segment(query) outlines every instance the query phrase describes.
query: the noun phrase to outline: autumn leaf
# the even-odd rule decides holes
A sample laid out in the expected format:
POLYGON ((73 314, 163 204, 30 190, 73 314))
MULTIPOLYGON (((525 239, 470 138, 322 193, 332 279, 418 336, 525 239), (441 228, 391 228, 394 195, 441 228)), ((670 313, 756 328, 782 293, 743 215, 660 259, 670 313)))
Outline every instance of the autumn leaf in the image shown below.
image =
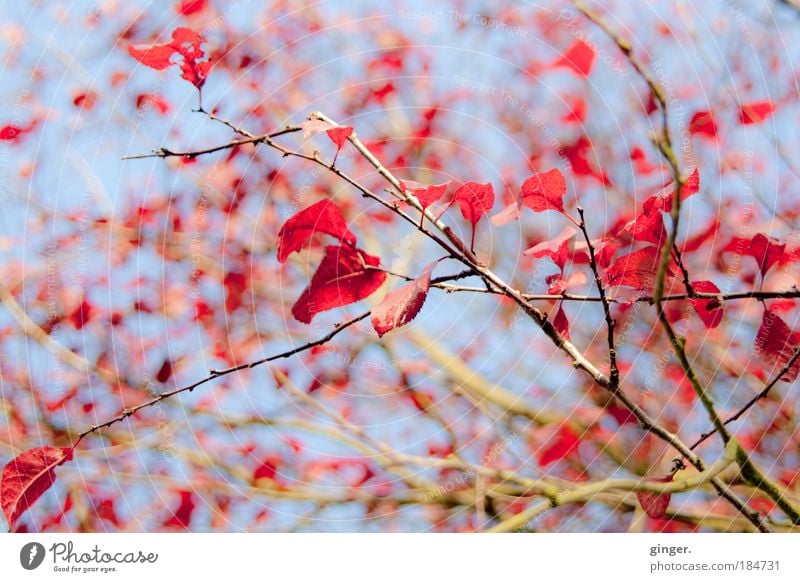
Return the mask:
MULTIPOLYGON (((636 493, 638 502, 646 514, 650 517, 656 519, 661 519, 665 516, 671 500, 671 494, 661 494, 645 491, 640 491, 636 493)), ((673 479, 673 474, 661 477, 651 477, 644 480, 657 483, 670 483, 673 479)))
POLYGON ((548 171, 535 174, 526 179, 522 185, 522 203, 536 212, 542 212, 548 210, 555 210, 565 213, 563 198, 567 190, 565 178, 560 170, 554 168, 548 171))
POLYGON ((471 248, 474 248, 475 234, 476 225, 482 216, 490 211, 494 204, 495 198, 493 186, 489 183, 466 182, 457 188, 453 196, 453 202, 458 203, 463 217, 471 223, 472 227, 472 231, 471 248))
MULTIPOLYGON (((755 340, 755 351, 758 356, 777 370, 781 370, 791 359, 798 345, 797 337, 783 320, 773 311, 765 309, 762 317, 762 321, 755 340)), ((781 379, 786 382, 793 382, 797 377, 800 370, 800 361, 796 361, 781 379)))
POLYGON ((180 27, 173 30, 170 42, 143 48, 129 45, 128 51, 131 56, 144 65, 157 70, 163 70, 176 63, 172 61, 172 57, 177 54, 182 60, 180 67, 182 72, 181 77, 193 84, 196 88, 201 89, 212 65, 210 61, 205 60, 205 53, 200 47, 207 40, 192 30, 184 27, 180 27))
POLYGON ((762 277, 779 261, 783 258, 786 251, 786 244, 774 238, 758 232, 751 240, 748 248, 746 254, 752 257, 757 261, 762 277))
POLYGON ((326 134, 337 147, 336 153, 334 157, 333 164, 335 163, 339 153, 347 141, 347 140, 353 133, 353 128, 349 126, 338 126, 327 130, 326 134))
POLYGON ((563 302, 559 302, 559 305, 555 316, 553 319, 553 324, 556 330, 563 336, 568 340, 570 340, 569 327, 569 321, 563 308, 563 302))
POLYGON ((408 181, 401 181, 400 183, 405 193, 413 195, 419 202, 421 207, 425 209, 441 199, 445 194, 451 182, 449 181, 442 184, 434 185, 426 185, 408 181))
POLYGON ((207 0, 182 0, 176 7, 178 14, 185 16, 189 16, 205 10, 207 4, 207 0))
POLYGON ((562 271, 565 266, 568 257, 569 247, 569 241, 574 237, 577 232, 574 228, 566 225, 557 236, 549 240, 540 243, 523 252, 524 255, 534 258, 549 257, 562 271))
MULTIPOLYGON (((654 246, 648 246, 620 257, 607 269, 605 274, 609 286, 625 286, 640 290, 649 289, 654 285, 660 258, 660 250, 654 246)), ((676 272, 674 264, 670 262, 665 276, 670 277, 675 276, 676 272)))
POLYGON ((182 490, 178 492, 180 496, 180 501, 178 506, 172 515, 164 521, 163 526, 181 529, 185 529, 189 527, 193 513, 196 507, 192 492, 190 491, 182 490))
MULTIPOLYGON (((715 328, 721 323, 724 311, 722 302, 718 299, 690 299, 690 303, 707 328, 711 329, 715 328)), ((690 284, 695 291, 703 293, 720 293, 720 289, 711 281, 695 281, 690 284)))
POLYGON ((537 459, 540 467, 544 467, 550 464, 566 457, 576 451, 580 444, 580 440, 577 434, 568 426, 562 424, 555 433, 549 440, 544 448, 540 451, 537 459))
POLYGON ((653 243, 660 247, 667 240, 667 234, 664 225, 663 217, 661 212, 656 210, 644 211, 633 220, 625 224, 620 230, 618 235, 626 234, 635 240, 653 243))
POLYGON ((12 460, 4 467, 0 484, 0 504, 11 528, 13 528, 20 516, 29 508, 52 486, 56 479, 55 468, 73 459, 73 449, 45 446, 28 450, 12 460))
POLYGON ((320 234, 327 234, 350 246, 356 246, 356 237, 348 228, 340 209, 328 199, 324 199, 299 212, 286 221, 279 232, 278 237, 278 260, 283 263, 292 252, 297 252, 308 246, 315 235, 320 234))
POLYGON ((414 319, 421 309, 426 299, 430 284, 431 274, 438 261, 434 261, 424 269, 422 275, 404 286, 389 292, 379 305, 372 310, 371 321, 374 328, 380 337, 389 332, 405 325, 414 319))
POLYGON ((718 130, 713 114, 709 111, 697 111, 690 120, 689 129, 690 134, 697 135, 709 138, 716 139, 718 130))
POLYGON ((292 314, 299 322, 310 323, 316 314, 360 301, 373 293, 384 283, 386 275, 383 271, 367 268, 379 266, 379 259, 351 246, 327 246, 322 262, 308 286, 292 308, 292 314))
POLYGON ((775 110, 774 104, 768 100, 764 100, 741 105, 739 113, 739 122, 744 125, 756 124, 761 122, 770 117, 775 110))
POLYGON ((577 39, 570 47, 561 58, 556 61, 553 66, 560 67, 566 67, 581 76, 589 76, 595 59, 595 51, 591 45, 582 39, 577 39))

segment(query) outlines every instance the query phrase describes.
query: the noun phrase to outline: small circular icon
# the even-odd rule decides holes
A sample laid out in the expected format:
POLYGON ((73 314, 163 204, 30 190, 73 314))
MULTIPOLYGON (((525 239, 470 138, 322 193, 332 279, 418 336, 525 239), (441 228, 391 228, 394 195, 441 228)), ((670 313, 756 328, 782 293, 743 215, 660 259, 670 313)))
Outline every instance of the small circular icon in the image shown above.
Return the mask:
POLYGON ((33 570, 41 565, 45 557, 45 549, 43 545, 37 542, 31 542, 24 545, 20 552, 20 562, 23 568, 27 570, 33 570))

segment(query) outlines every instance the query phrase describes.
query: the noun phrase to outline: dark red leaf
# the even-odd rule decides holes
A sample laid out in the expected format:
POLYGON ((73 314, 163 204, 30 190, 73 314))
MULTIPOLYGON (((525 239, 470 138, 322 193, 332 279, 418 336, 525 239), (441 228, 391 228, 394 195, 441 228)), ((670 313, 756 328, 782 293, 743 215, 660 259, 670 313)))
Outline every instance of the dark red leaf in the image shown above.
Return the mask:
MULTIPOLYGON (((653 246, 648 246, 618 258, 606 271, 606 278, 610 286, 624 286, 642 290, 653 288, 660 258, 660 250, 653 246)), ((674 263, 669 262, 666 277, 673 277, 676 273, 674 263)))
POLYGON ((595 51, 584 39, 577 39, 563 55, 560 59, 555 62, 554 66, 566 67, 572 70, 579 75, 588 76, 591 71, 595 57, 595 51))
POLYGON ((84 299, 78 307, 69 315, 69 319, 76 329, 80 330, 91 320, 94 314, 94 307, 89 302, 84 299))
POLYGON ((565 178, 560 170, 554 168, 548 171, 531 175, 522 185, 522 203, 536 212, 542 212, 548 210, 556 210, 565 213, 563 198, 567 190, 565 178))
POLYGON ((278 258, 279 262, 285 262, 290 254, 300 250, 308 245, 316 234, 327 234, 350 246, 355 246, 357 237, 350 232, 339 208, 327 199, 324 199, 297 213, 284 224, 278 235, 278 258))
POLYGON ((325 311, 357 302, 367 297, 377 290, 385 282, 386 274, 382 271, 366 268, 379 266, 379 259, 351 246, 328 246, 322 261, 309 285, 294 305, 292 311, 295 318, 304 323, 310 323, 315 315, 325 311))
MULTIPOLYGON (((723 315, 723 305, 719 299, 691 299, 690 303, 708 329, 716 328, 721 322, 723 315)), ((707 281, 695 281, 691 283, 693 289, 698 292, 707 293, 720 293, 719 289, 713 282, 707 281)))
POLYGON ((11 528, 13 528, 20 516, 29 508, 52 486, 56 479, 55 468, 72 459, 74 449, 45 446, 28 450, 12 460, 4 467, 0 484, 0 504, 11 528))
POLYGON ((595 168, 593 164, 589 159, 589 153, 592 148, 592 144, 587 136, 581 135, 575 143, 562 146, 562 150, 563 154, 568 160, 574 173, 579 176, 592 176, 604 185, 611 185, 611 182, 606 173, 601 170, 595 168))
POLYGON ((168 357, 163 363, 156 375, 156 380, 160 383, 164 383, 168 381, 171 377, 173 373, 173 365, 171 360, 168 357))
MULTIPOLYGON (((640 505, 647 515, 652 518, 661 519, 665 516, 671 499, 671 494, 660 494, 642 491, 636 494, 640 505)), ((673 478, 672 474, 662 477, 647 478, 646 481, 661 483, 667 483, 672 482, 673 478)))
MULTIPOLYGON (((762 322, 757 334, 755 342, 755 351, 757 356, 774 367, 774 372, 780 371, 790 360, 797 346, 797 341, 792 331, 784 321, 773 311, 766 309, 762 317, 762 322)), ((781 379, 782 381, 791 382, 796 379, 800 370, 800 361, 796 361, 781 379)))
POLYGON ((774 104, 768 100, 763 101, 753 102, 747 104, 743 104, 740 109, 739 118, 740 123, 744 125, 755 124, 759 123, 768 118, 775 110, 774 104))
POLYGON ((495 196, 492 184, 488 183, 467 182, 460 186, 455 192, 453 196, 453 201, 458 203, 463 217, 471 223, 474 227, 483 215, 489 212, 494 204, 495 196))
POLYGON ((426 299, 430 284, 431 274, 438 261, 435 261, 426 267, 421 276, 404 286, 389 292, 379 305, 372 309, 371 321, 374 328, 380 337, 389 332, 405 325, 414 319, 421 309, 426 299))
POLYGON ((191 491, 179 490, 180 498, 180 502, 172 516, 163 523, 163 527, 171 527, 184 529, 189 527, 194 509, 196 505, 191 491))
POLYGON ((699 135, 715 139, 717 136, 718 129, 711 111, 697 111, 692 117, 689 124, 689 132, 693 135, 699 135))

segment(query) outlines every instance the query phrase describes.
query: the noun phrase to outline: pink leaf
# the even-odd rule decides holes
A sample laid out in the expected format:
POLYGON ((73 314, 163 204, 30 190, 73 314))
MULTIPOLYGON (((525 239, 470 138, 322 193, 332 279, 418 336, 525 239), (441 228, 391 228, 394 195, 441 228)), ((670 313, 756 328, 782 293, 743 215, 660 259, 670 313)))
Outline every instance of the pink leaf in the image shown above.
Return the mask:
POLYGON ((316 117, 312 117, 301 124, 303 131, 303 137, 306 138, 315 135, 319 133, 326 132, 334 127, 332 124, 316 117))
POLYGON ((426 299, 430 284, 431 274, 438 261, 435 261, 426 267, 421 276, 404 286, 388 293, 381 303, 372 310, 371 322, 379 337, 412 321, 420 311, 426 299))
POLYGON ((327 234, 353 247, 356 243, 356 237, 348 228, 341 212, 337 206, 326 198, 292 216, 282 227, 278 235, 278 258, 279 262, 285 262, 290 254, 306 247, 316 234, 327 234))
POLYGON ((45 446, 28 450, 15 458, 4 467, 0 487, 0 504, 11 528, 15 525, 19 517, 29 508, 52 486, 56 479, 55 468, 72 459, 74 449, 45 446))
POLYGON ((567 190, 565 178, 559 169, 552 169, 548 171, 531 175, 522 185, 522 203, 536 212, 542 212, 548 210, 555 210, 565 213, 563 198, 567 190))
POLYGON ((496 227, 500 227, 520 219, 521 204, 518 202, 513 202, 507 206, 501 211, 490 218, 491 224, 496 227))
POLYGON ((366 268, 379 266, 379 259, 351 246, 327 246, 322 262, 308 286, 292 308, 293 315, 299 322, 310 323, 315 315, 325 311, 357 302, 367 297, 377 290, 385 281, 386 275, 383 271, 366 268))
MULTIPOLYGON (((661 494, 644 491, 635 493, 641 507, 648 516, 655 519, 661 519, 665 516, 671 500, 671 494, 661 494)), ((667 483, 672 482, 673 478, 672 474, 666 476, 649 478, 645 479, 647 481, 661 483, 667 483)))

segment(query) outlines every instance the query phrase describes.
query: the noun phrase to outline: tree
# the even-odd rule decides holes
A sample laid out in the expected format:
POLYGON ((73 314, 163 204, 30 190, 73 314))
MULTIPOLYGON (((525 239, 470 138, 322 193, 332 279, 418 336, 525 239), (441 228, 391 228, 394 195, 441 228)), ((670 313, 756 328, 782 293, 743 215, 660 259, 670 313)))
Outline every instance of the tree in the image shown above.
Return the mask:
POLYGON ((2 288, 2 509, 12 531, 101 530, 784 531, 800 524, 797 415, 787 391, 798 375, 800 344, 795 322, 798 198, 790 121, 797 110, 792 60, 774 33, 792 35, 793 6, 768 3, 748 14, 721 6, 700 7, 690 23, 672 3, 620 17, 578 0, 549 11, 521 5, 486 15, 478 4, 459 10, 341 13, 342 5, 294 10, 294 2, 226 10, 209 2, 178 2, 179 27, 121 5, 84 15, 92 53, 65 32, 61 50, 15 39, 7 79, 20 96, 0 134, 7 150, 3 203, 8 231, 2 288), (719 50, 700 30, 714 23, 736 28, 748 40, 719 50), (43 62, 29 78, 22 74, 37 58, 43 62), (256 17, 271 19, 253 35, 256 17), (64 85, 75 91, 65 104, 64 85))

